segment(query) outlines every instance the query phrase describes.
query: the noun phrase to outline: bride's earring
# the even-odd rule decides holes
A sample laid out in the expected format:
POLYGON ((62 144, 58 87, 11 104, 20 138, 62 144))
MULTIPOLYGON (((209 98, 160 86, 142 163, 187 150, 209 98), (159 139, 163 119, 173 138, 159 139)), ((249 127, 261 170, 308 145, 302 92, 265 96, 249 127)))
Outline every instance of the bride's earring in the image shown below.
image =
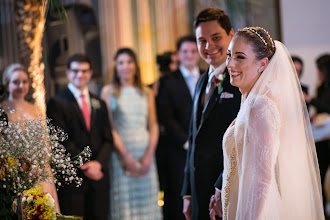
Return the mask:
POLYGON ((262 70, 258 69, 258 73, 261 73, 261 71, 262 70))

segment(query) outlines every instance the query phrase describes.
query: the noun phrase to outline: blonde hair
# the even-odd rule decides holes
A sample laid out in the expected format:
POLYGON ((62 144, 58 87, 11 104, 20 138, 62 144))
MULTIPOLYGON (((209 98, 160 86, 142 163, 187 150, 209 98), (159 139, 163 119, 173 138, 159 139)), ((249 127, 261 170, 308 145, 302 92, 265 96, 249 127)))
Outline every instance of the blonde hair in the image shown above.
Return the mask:
POLYGON ((28 73, 26 69, 23 65, 18 63, 15 63, 10 65, 4 70, 3 74, 2 81, 2 82, 4 86, 7 86, 13 73, 16 71, 22 71, 26 73, 28 77, 29 79, 29 77, 28 73))

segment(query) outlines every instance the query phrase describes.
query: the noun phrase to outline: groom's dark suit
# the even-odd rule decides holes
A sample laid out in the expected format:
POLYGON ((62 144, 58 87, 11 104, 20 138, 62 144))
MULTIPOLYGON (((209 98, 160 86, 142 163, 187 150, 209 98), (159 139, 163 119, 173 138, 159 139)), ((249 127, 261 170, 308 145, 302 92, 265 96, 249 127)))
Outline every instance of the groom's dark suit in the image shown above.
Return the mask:
POLYGON ((236 117, 240 106, 241 94, 237 87, 233 87, 230 83, 229 75, 226 68, 224 74, 225 78, 223 82, 220 96, 218 93, 218 88, 215 88, 208 102, 204 109, 202 103, 203 95, 205 91, 208 79, 208 71, 202 75, 197 83, 195 92, 189 136, 189 148, 187 154, 187 159, 185 169, 185 174, 183 187, 181 195, 191 195, 191 200, 192 220, 205 220, 209 219, 209 211, 208 209, 210 198, 214 193, 214 185, 217 181, 217 187, 221 189, 221 177, 217 180, 223 169, 222 139, 225 132, 229 125, 236 117))
POLYGON ((91 160, 96 160, 101 164, 104 177, 97 182, 86 177, 80 172, 79 176, 83 177, 83 182, 82 186, 78 188, 73 184, 63 187, 58 191, 60 207, 63 214, 68 214, 83 215, 87 219, 106 219, 110 209, 109 200, 109 173, 108 169, 110 157, 113 147, 113 142, 106 104, 101 99, 90 93, 91 109, 91 120, 90 131, 87 130, 82 113, 76 100, 71 92, 68 88, 63 91, 48 101, 47 108, 47 116, 52 119, 51 123, 63 129, 68 135, 68 139, 63 143, 69 153, 74 156, 81 152, 85 146, 89 146, 92 152, 91 160))

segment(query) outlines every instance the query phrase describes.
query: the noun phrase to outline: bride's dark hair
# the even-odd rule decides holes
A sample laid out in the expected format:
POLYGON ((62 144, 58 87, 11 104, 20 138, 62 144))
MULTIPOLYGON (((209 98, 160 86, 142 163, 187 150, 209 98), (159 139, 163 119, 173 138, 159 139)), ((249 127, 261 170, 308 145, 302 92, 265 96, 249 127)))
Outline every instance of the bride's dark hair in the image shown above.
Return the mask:
POLYGON ((276 50, 276 48, 273 40, 269 33, 264 29, 259 27, 250 27, 248 28, 240 29, 235 33, 234 37, 243 37, 247 42, 251 44, 252 48, 255 53, 258 60, 260 60, 265 57, 266 57, 270 60, 274 54, 276 50))

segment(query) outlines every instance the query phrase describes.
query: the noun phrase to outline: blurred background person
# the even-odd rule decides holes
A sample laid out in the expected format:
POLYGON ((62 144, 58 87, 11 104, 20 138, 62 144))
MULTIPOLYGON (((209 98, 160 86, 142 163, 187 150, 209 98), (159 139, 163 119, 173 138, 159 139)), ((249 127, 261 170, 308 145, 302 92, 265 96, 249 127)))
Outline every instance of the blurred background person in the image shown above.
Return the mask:
POLYGON ((159 82, 162 77, 172 74, 170 73, 178 69, 178 61, 176 52, 168 51, 166 52, 162 53, 164 54, 157 55, 156 59, 158 67, 159 73, 159 79, 154 83, 149 86, 152 88, 155 97, 157 97, 159 88, 159 82))
MULTIPOLYGON (((15 112, 7 114, 9 121, 28 120, 39 120, 41 116, 41 112, 34 104, 27 101, 25 99, 29 92, 30 88, 30 79, 26 69, 23 65, 16 63, 8 66, 3 73, 3 77, 2 82, 6 89, 8 94, 8 96, 0 105, 5 111, 15 110, 15 112)), ((56 188, 54 182, 50 178, 50 181, 39 183, 45 193, 50 193, 55 201, 55 212, 60 213, 60 209, 57 194, 56 188)), ((49 170, 50 175, 52 175, 50 168, 49 170)), ((2 96, 4 96, 4 91, 2 91, 2 96)))
MULTIPOLYGON (((300 57, 296 56, 293 56, 291 57, 299 79, 301 80, 302 75, 303 71, 304 64, 302 59, 300 57)), ((302 91, 307 94, 308 94, 308 87, 306 85, 302 84, 301 85, 302 91)))
MULTIPOLYGON (((156 151, 156 159, 159 181, 159 186, 160 190, 159 195, 159 202, 161 203, 163 210, 164 219, 166 219, 166 208, 164 205, 164 192, 166 179, 167 165, 166 167, 167 162, 164 156, 169 143, 166 136, 164 126, 160 123, 158 117, 159 129, 159 138, 156 151)), ((158 66, 159 78, 156 82, 150 85, 154 93, 156 100, 159 92, 159 87, 161 79, 169 75, 174 71, 178 70, 178 63, 177 56, 176 52, 172 51, 168 51, 163 53, 156 56, 157 66, 158 66)))
POLYGON ((154 156, 158 139, 158 126, 155 107, 154 96, 151 89, 143 86, 140 77, 140 71, 135 53, 130 48, 122 48, 117 51, 115 58, 116 64, 114 70, 113 83, 104 87, 101 93, 101 97, 106 101, 109 111, 110 120, 113 126, 112 134, 113 134, 116 151, 112 156, 112 160, 110 174, 112 178, 111 187, 111 215, 110 219, 122 220, 141 219, 152 219, 156 220, 162 218, 160 207, 157 205, 158 181, 157 173, 154 161, 154 156))
POLYGON ((320 84, 317 88, 316 98, 312 98, 308 95, 304 95, 306 103, 312 106, 316 109, 316 114, 312 116, 312 124, 317 127, 321 128, 323 127, 328 129, 323 131, 326 138, 316 139, 316 149, 319 165, 321 177, 322 189, 324 208, 326 207, 326 203, 325 184, 324 180, 330 163, 330 157, 329 159, 330 151, 330 132, 329 128, 330 118, 330 83, 329 79, 330 73, 330 54, 325 54, 318 57, 316 61, 318 76, 320 84))
POLYGON ((108 167, 111 153, 113 149, 113 142, 106 104, 97 96, 91 93, 87 86, 93 74, 93 68, 90 58, 85 54, 75 54, 67 60, 66 76, 69 82, 66 88, 50 99, 47 104, 47 116, 51 119, 53 124, 63 129, 66 134, 68 134, 68 139, 63 142, 64 147, 73 157, 77 155, 88 145, 93 153, 90 160, 82 165, 78 173, 79 177, 83 178, 82 186, 78 187, 74 184, 67 185, 61 188, 58 192, 62 212, 66 215, 78 215, 87 220, 95 220, 108 219, 109 211, 109 178, 108 167))
POLYGON ((204 72, 199 69, 198 64, 200 58, 197 47, 195 36, 182 36, 177 43, 177 56, 180 64, 178 70, 169 75, 163 77, 160 81, 159 93, 157 99, 157 109, 159 121, 164 127, 165 134, 163 138, 167 139, 167 146, 163 145, 162 154, 157 157, 164 161, 163 167, 167 167, 162 174, 165 180, 164 187, 164 213, 165 219, 176 220, 180 219, 184 220, 185 218, 182 212, 182 200, 180 193, 182 188, 188 143, 189 126, 190 122, 195 87, 199 77, 204 72))

